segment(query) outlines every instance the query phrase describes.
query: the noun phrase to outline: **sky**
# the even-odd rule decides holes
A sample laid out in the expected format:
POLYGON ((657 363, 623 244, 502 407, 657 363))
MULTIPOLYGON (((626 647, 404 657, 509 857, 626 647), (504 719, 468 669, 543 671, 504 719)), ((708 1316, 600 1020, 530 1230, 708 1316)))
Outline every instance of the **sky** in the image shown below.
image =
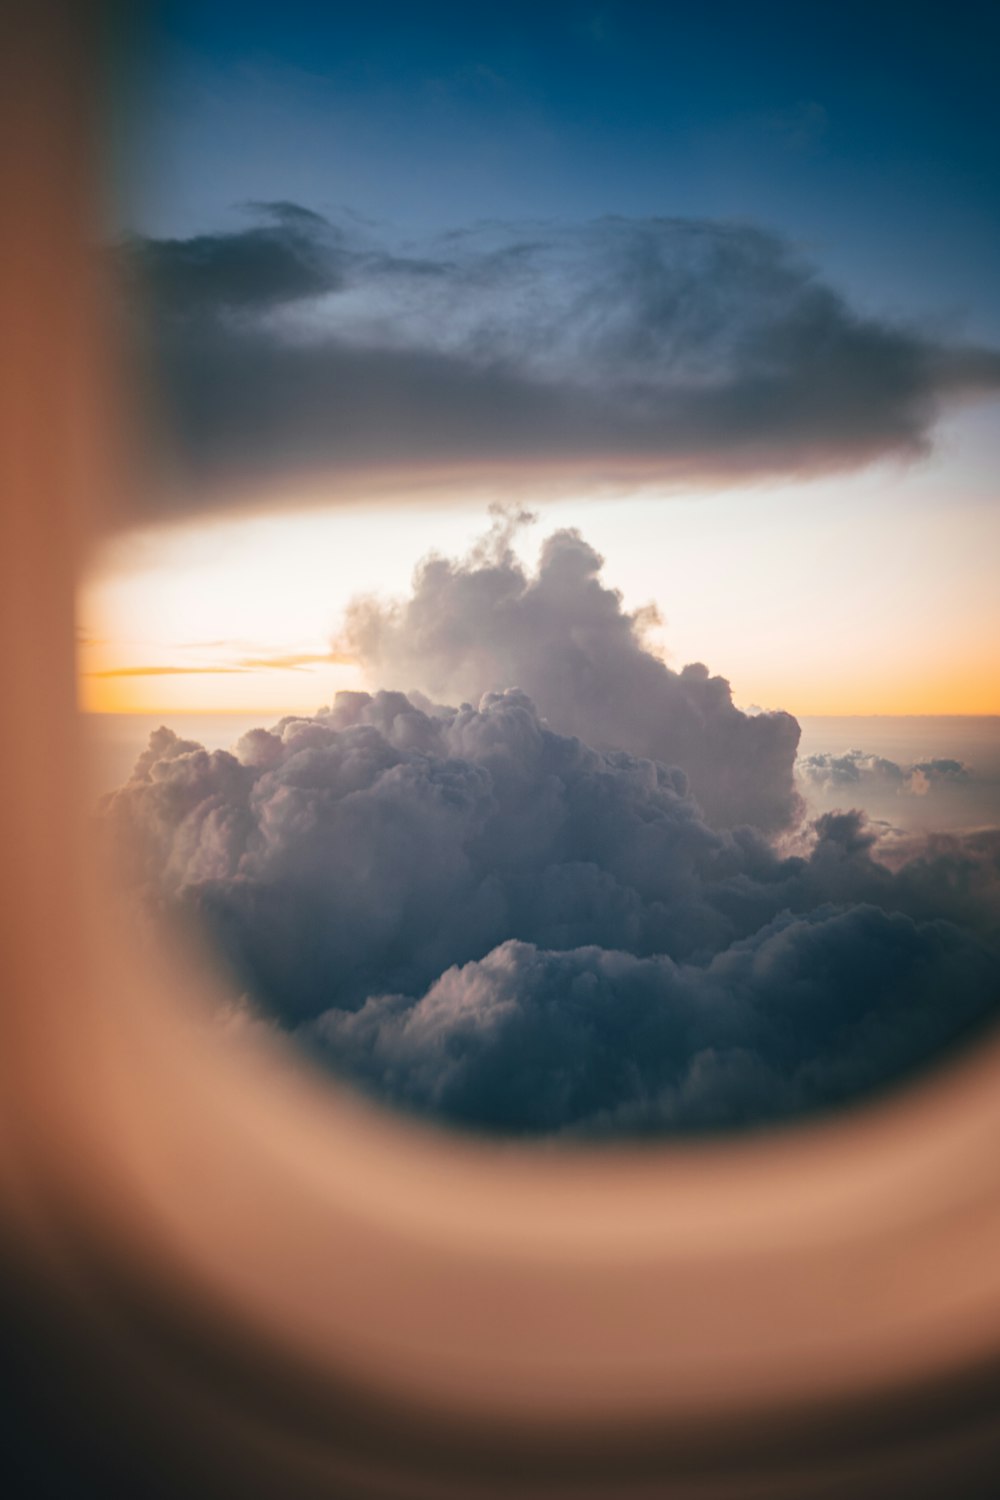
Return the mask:
POLYGON ((80 698, 133 768, 100 808, 139 905, 206 932, 236 991, 223 1024, 257 1036, 290 1035, 316 1062, 404 1109, 481 1132, 596 1138, 762 1126, 838 1105, 915 1069, 995 1016, 1000 962, 998 483, 1000 367, 998 108, 991 70, 1000 18, 983 7, 839 6, 452 5, 337 7, 166 3, 144 37, 122 35, 109 140, 116 189, 108 234, 145 464, 132 475, 132 504, 79 588, 80 698))
POLYGON ((498 501, 539 513, 528 551, 552 528, 576 525, 599 548, 629 608, 656 605, 668 661, 705 660, 731 680, 738 701, 805 713, 982 713, 1000 710, 996 587, 1000 307, 997 107, 989 69, 999 22, 989 6, 934 7, 845 5, 671 8, 635 4, 333 7, 168 3, 119 38, 117 104, 109 125, 116 188, 110 230, 142 320, 129 357, 148 384, 150 455, 126 529, 99 556, 80 596, 82 704, 103 711, 311 709, 360 672, 330 648, 355 592, 402 593, 427 551, 463 549, 498 501))

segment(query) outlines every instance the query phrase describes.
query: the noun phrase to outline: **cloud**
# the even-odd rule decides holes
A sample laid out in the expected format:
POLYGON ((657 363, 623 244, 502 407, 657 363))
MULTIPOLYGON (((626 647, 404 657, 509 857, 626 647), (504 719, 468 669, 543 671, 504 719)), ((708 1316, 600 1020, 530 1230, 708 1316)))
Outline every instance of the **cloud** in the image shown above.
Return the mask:
POLYGON ((105 801, 105 821, 131 860, 131 880, 153 907, 196 916, 258 1007, 321 1057, 377 1094, 439 1118, 485 1129, 614 1133, 756 1123, 839 1101, 905 1070, 988 1014, 1000 991, 997 944, 1000 836, 917 845, 891 869, 880 859, 876 833, 858 813, 827 814, 803 835, 800 853, 782 854, 751 828, 717 829, 706 824, 682 771, 622 750, 597 750, 544 724, 523 691, 486 694, 479 706, 427 711, 399 692, 341 693, 330 711, 253 730, 230 752, 211 753, 161 727, 126 785, 105 801))
POLYGON ((264 221, 236 232, 201 235, 182 240, 134 238, 124 245, 126 265, 155 299, 158 312, 168 317, 201 318, 236 312, 259 312, 332 291, 344 284, 338 265, 338 235, 323 218, 295 205, 278 203, 250 205, 264 221))
POLYGON ((157 676, 234 674, 260 670, 304 670, 313 665, 354 664, 356 658, 343 652, 327 651, 323 652, 297 652, 269 655, 242 657, 231 663, 206 665, 144 665, 124 666, 84 672, 85 677, 105 679, 157 676))
POLYGON ((156 676, 233 674, 249 670, 248 667, 238 665, 188 666, 164 665, 138 665, 90 671, 82 674, 87 677, 101 679, 109 679, 156 676))
MULTIPOLYGON (((317 1058, 383 1098, 436 1118, 487 1131, 615 1134, 759 1124, 834 1104, 902 1074, 992 1015, 1000 998, 1000 830, 920 837, 870 823, 860 810, 828 810, 807 823, 793 777, 800 727, 790 715, 738 711, 725 681, 698 665, 674 673, 643 642, 648 615, 630 615, 600 577, 601 559, 576 532, 555 532, 532 573, 512 550, 523 515, 503 514, 464 560, 432 557, 418 569, 409 599, 354 603, 336 649, 360 660, 381 691, 338 693, 331 708, 249 730, 231 751, 209 751, 161 726, 124 786, 103 801, 103 820, 144 906, 197 924, 222 956, 254 1016, 295 1036, 317 1058)), ((945 758, 905 765, 855 751, 807 756, 798 773, 837 798, 889 785, 894 796, 963 782, 965 767, 945 758)))
POLYGON ((394 1103, 483 1131, 604 1134, 734 1126, 795 1115, 868 1088, 924 1059, 988 1009, 996 996, 997 964, 986 950, 945 922, 915 923, 905 916, 860 905, 845 911, 826 907, 799 918, 786 914, 699 966, 590 946, 559 953, 508 941, 477 962, 450 969, 417 1001, 397 996, 371 998, 359 1012, 331 1011, 309 1028, 308 1039, 319 1055, 332 1055, 338 1067, 394 1103), (954 1009, 941 1005, 942 986, 955 996, 954 1009))
POLYGON ((239 666, 246 669, 283 670, 301 670, 316 665, 353 665, 356 659, 348 653, 330 650, 323 652, 294 652, 246 657, 240 658, 239 666))
POLYGON ((495 224, 453 232, 418 250, 384 246, 292 204, 254 205, 259 221, 237 231, 180 240, 133 239, 121 253, 147 293, 149 353, 174 426, 174 484, 149 490, 158 504, 184 508, 282 476, 327 476, 332 500, 363 478, 387 470, 410 478, 513 466, 539 478, 569 468, 613 478, 677 480, 817 473, 850 469, 885 456, 923 452, 943 405, 1000 387, 1000 354, 880 319, 853 308, 793 246, 776 234, 748 225, 670 218, 607 218, 583 224, 495 224))
POLYGON ((801 100, 789 108, 770 112, 760 117, 757 123, 788 151, 807 152, 815 148, 828 132, 830 123, 828 110, 816 100, 801 100))
POLYGON ((923 797, 933 790, 965 785, 970 779, 970 769, 960 761, 949 757, 904 764, 856 748, 840 754, 817 753, 801 758, 797 763, 797 771, 809 788, 827 796, 838 796, 846 791, 855 796, 870 791, 923 797))
POLYGON ((728 681, 696 662, 675 673, 643 643, 650 612, 625 613, 620 595, 601 582, 602 558, 574 531, 558 531, 545 542, 536 574, 528 573, 511 546, 519 518, 499 517, 492 534, 462 561, 433 557, 419 567, 410 599, 396 604, 361 599, 350 608, 339 646, 362 663, 369 680, 453 702, 475 701, 492 688, 522 687, 554 729, 602 748, 617 748, 683 768, 707 820, 720 827, 745 822, 772 832, 796 820, 801 810, 793 772, 800 730, 787 713, 745 714, 734 706, 728 681))

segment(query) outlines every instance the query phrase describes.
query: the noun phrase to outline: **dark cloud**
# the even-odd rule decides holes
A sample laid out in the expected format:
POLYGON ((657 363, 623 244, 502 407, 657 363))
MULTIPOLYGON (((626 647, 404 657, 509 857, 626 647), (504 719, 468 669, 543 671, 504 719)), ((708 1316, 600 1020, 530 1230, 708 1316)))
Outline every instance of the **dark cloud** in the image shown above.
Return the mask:
POLYGON ((760 1123, 839 1101, 920 1061, 981 1016, 996 998, 997 959, 946 922, 915 923, 905 916, 857 906, 779 917, 747 941, 734 944, 703 965, 678 964, 664 956, 644 958, 594 947, 555 953, 517 942, 504 943, 481 961, 448 970, 418 1001, 399 996, 371 998, 359 1012, 330 1011, 308 1030, 312 1046, 392 1102, 471 1127, 509 1132, 635 1133, 760 1123), (954 996, 954 1004, 942 1005, 942 990, 954 996))
POLYGON ((293 204, 251 205, 264 222, 236 232, 200 235, 187 239, 135 239, 125 246, 126 262, 141 287, 154 301, 156 314, 166 319, 210 319, 236 311, 245 313, 263 312, 286 303, 319 296, 342 286, 337 233, 323 218, 293 204))
POLYGON ((229 755, 157 730, 129 783, 107 800, 106 816, 132 861, 132 879, 156 908, 197 914, 255 1003, 325 1059, 383 1096, 447 1120, 489 1129, 613 1132, 755 1123, 841 1100, 924 1059, 988 1013, 1000 987, 996 942, 1000 839, 988 835, 896 852, 895 870, 880 860, 876 834, 857 813, 825 815, 804 835, 801 853, 784 856, 748 827, 721 831, 706 824, 680 770, 618 750, 600 751, 544 725, 523 692, 488 694, 477 708, 425 711, 400 693, 340 694, 331 711, 254 730, 229 755))
POLYGON ((745 714, 734 706, 728 682, 697 662, 675 673, 643 644, 648 613, 626 614, 619 594, 601 583, 602 558, 574 531, 559 531, 545 542, 537 573, 529 574, 512 550, 512 523, 500 519, 492 535, 463 562, 433 557, 418 569, 411 598, 394 606, 368 599, 350 608, 341 644, 364 664, 370 680, 454 702, 476 701, 491 688, 522 687, 554 729, 602 748, 617 748, 683 768, 704 814, 713 825, 732 826, 742 821, 772 832, 793 822, 801 812, 793 771, 800 730, 787 713, 745 714))
POLYGON ((809 473, 851 468, 880 456, 921 452, 942 404, 1000 386, 1000 356, 863 314, 837 293, 795 249, 776 235, 751 226, 678 219, 605 219, 578 226, 500 225, 453 233, 418 251, 380 246, 292 204, 256 206, 263 220, 240 231, 179 241, 135 240, 126 253, 148 290, 154 363, 174 425, 176 482, 170 503, 180 507, 204 502, 206 486, 252 484, 293 473, 350 477, 403 468, 413 478, 473 464, 533 466, 537 474, 583 463, 603 475, 695 480, 707 476, 809 473))

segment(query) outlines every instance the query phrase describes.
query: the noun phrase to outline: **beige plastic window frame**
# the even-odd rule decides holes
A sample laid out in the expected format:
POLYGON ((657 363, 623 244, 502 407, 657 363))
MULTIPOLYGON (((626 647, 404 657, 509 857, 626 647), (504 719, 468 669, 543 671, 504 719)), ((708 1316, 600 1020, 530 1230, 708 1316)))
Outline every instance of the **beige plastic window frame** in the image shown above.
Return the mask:
POLYGON ((28 1418, 45 1406, 50 1461, 82 1479, 125 1478, 132 1495, 490 1497, 750 1497, 994 1495, 1000 1455, 1000 1044, 993 1038, 911 1087, 825 1122, 728 1143, 564 1151, 463 1141, 388 1117, 316 1078, 274 1045, 228 1041, 200 1017, 214 982, 190 954, 147 950, 119 913, 92 854, 74 686, 74 582, 126 482, 127 410, 93 273, 93 116, 86 8, 48 3, 6 6, 0 161, 6 227, 0 244, 2 589, 0 785, 3 876, 0 1149, 0 1264, 14 1356, 32 1352, 20 1383, 28 1418))

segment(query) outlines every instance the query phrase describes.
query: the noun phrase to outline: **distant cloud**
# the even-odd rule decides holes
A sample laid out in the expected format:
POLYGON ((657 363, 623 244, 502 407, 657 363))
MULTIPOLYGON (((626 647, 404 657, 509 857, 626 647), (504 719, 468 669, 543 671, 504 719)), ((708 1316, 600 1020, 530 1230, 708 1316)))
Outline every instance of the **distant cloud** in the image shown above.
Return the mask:
POLYGON ((802 758, 796 763, 799 774, 811 788, 830 795, 847 792, 854 796, 868 789, 905 795, 924 796, 934 788, 963 785, 970 780, 970 769, 960 761, 949 758, 937 758, 905 765, 858 749, 853 749, 842 754, 816 753, 802 758))
POLYGON ((354 654, 332 650, 324 652, 290 652, 286 653, 243 657, 238 664, 243 668, 251 670, 302 670, 315 665, 353 665, 356 661, 354 654))
POLYGON ((356 659, 352 654, 331 651, 316 653, 290 653, 241 657, 229 663, 206 665, 133 665, 84 672, 82 676, 99 679, 186 675, 234 674, 265 670, 304 670, 313 665, 353 664, 356 659))
POLYGON ((109 679, 184 675, 210 675, 239 673, 250 669, 246 667, 234 665, 195 666, 155 665, 141 665, 137 666, 127 666, 84 672, 84 676, 97 679, 109 679))
POLYGON ((774 136, 786 149, 803 152, 812 149, 826 134, 829 127, 829 115, 825 107, 816 100, 801 100, 786 109, 774 111, 760 117, 760 123, 766 132, 774 136))
POLYGON ((938 412, 950 402, 1000 388, 1000 354, 874 317, 852 307, 793 246, 774 233, 748 225, 670 218, 607 218, 576 226, 545 223, 488 225, 452 232, 419 249, 391 248, 292 204, 254 205, 259 220, 242 230, 181 240, 134 239, 121 252, 147 294, 147 344, 173 426, 175 477, 169 505, 196 506, 276 477, 321 476, 353 482, 377 472, 404 469, 411 482, 450 470, 512 465, 542 474, 580 465, 604 476, 676 480, 816 473, 850 469, 881 457, 923 452, 938 412))

